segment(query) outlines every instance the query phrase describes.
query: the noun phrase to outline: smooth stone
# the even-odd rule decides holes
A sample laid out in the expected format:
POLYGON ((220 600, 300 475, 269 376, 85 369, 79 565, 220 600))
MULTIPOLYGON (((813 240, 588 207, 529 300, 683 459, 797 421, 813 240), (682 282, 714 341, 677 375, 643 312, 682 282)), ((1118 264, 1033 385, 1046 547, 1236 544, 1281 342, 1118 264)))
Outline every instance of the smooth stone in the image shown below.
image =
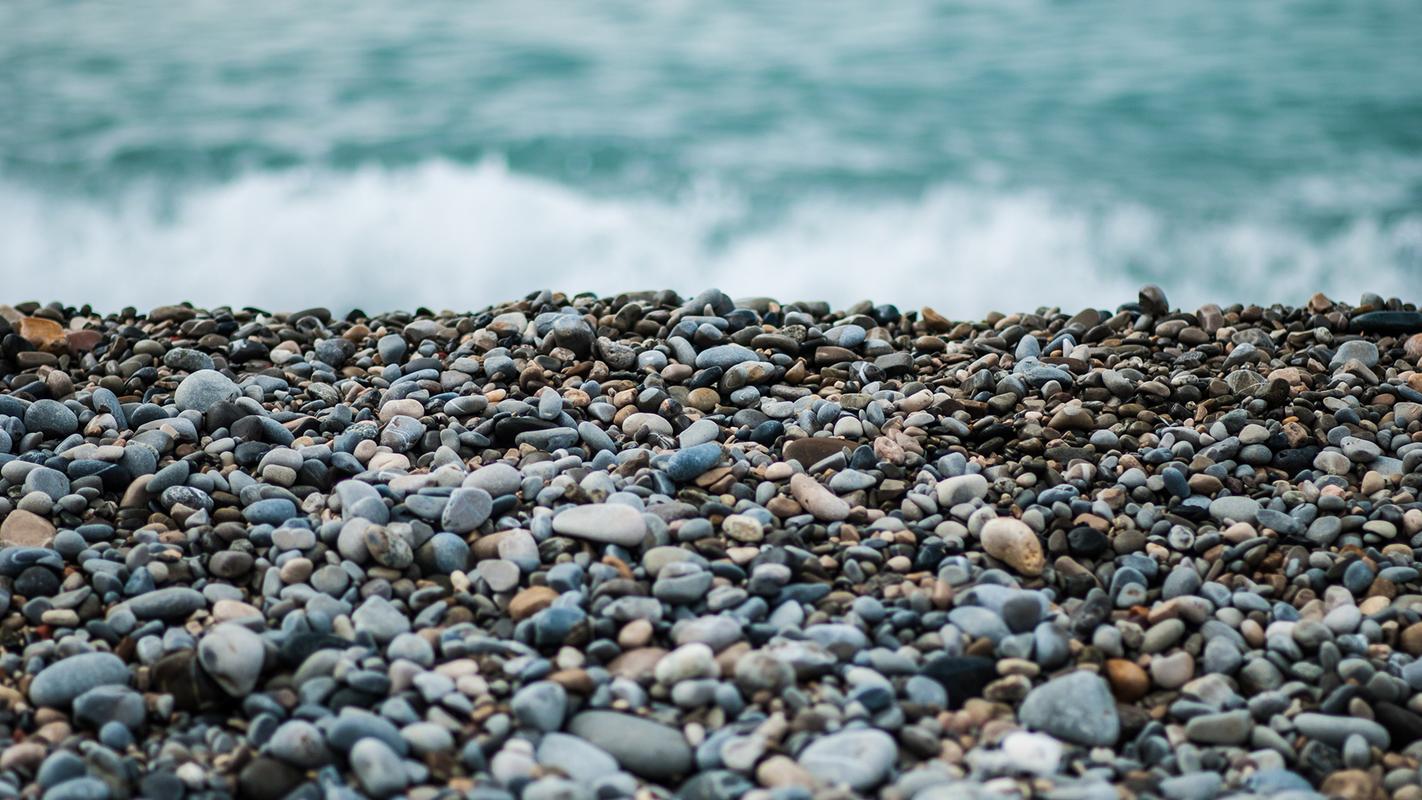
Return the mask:
POLYGON ((363 789, 373 797, 386 797, 402 791, 407 786, 407 774, 399 756, 386 744, 377 738, 363 738, 355 743, 348 754, 351 768, 363 789))
POLYGON ((587 741, 612 756, 622 768, 649 780, 670 780, 687 773, 692 768, 692 751, 680 731, 647 719, 612 711, 593 710, 576 714, 568 724, 568 732, 587 741))
POLYGON ((261 637, 246 627, 233 623, 223 623, 214 627, 199 641, 197 650, 199 664, 229 695, 241 699, 254 690, 261 675, 266 653, 261 637))
POLYGON ((294 503, 285 498, 269 498, 255 502, 243 509, 243 517, 250 523, 254 525, 268 524, 275 526, 285 522, 297 516, 297 509, 294 503))
POLYGON ((1217 521, 1231 520, 1235 522, 1253 523, 1256 519, 1260 506, 1259 502, 1251 498, 1238 496, 1227 496, 1217 498, 1209 504, 1209 514, 1217 521))
POLYGON ((110 722, 116 722, 129 730, 137 730, 143 726, 147 715, 147 706, 142 695, 126 686, 113 684, 95 687, 73 699, 73 713, 75 720, 95 730, 110 722))
POLYGON ((127 686, 131 678, 128 668, 121 659, 110 653, 94 652, 74 655, 60 660, 46 667, 35 676, 29 687, 29 699, 34 706, 66 707, 77 697, 99 686, 117 685, 127 686))
POLYGON ((848 517, 851 509, 848 502, 836 496, 810 476, 802 473, 791 475, 790 484, 792 495, 801 506, 818 520, 825 521, 838 521, 848 517))
POLYGON ((1248 740, 1253 724, 1249 710, 1237 710, 1202 715, 1194 717, 1187 721, 1185 728, 1186 737, 1192 741, 1208 744, 1220 744, 1229 745, 1240 744, 1248 740))
POLYGON ((1303 735, 1334 747, 1341 748, 1350 735, 1359 735, 1370 744, 1386 751, 1391 743, 1391 737, 1386 728, 1375 722, 1361 718, 1336 716, 1325 714, 1307 712, 1298 715, 1293 720, 1296 729, 1303 735))
POLYGON ((45 518, 24 509, 16 509, 9 512, 0 524, 0 548, 9 547, 40 548, 48 547, 55 539, 56 528, 45 518))
POLYGON ((632 548, 640 546, 647 532, 646 523, 640 511, 630 506, 619 503, 601 503, 573 506, 565 509, 554 516, 552 523, 554 531, 562 535, 632 548))
POLYGON ((795 461, 807 468, 831 456, 855 447, 857 443, 841 437, 807 437, 786 442, 782 450, 785 461, 795 461))
POLYGON ((462 487, 454 490, 450 495, 441 515, 441 525, 444 530, 458 534, 468 533, 478 529, 489 518, 493 506, 491 494, 483 489, 474 487, 462 487))
POLYGON ((125 601, 123 605, 140 619, 161 619, 169 621, 182 620, 199 609, 206 607, 206 599, 201 593, 189 588, 176 586, 150 591, 125 601))
POLYGON ((517 469, 503 462, 495 462, 481 467, 471 472, 462 482, 462 487, 482 489, 492 497, 498 497, 514 494, 520 488, 523 478, 517 469))
POLYGON ((61 402, 51 399, 42 399, 34 402, 24 412, 23 417, 26 431, 42 434, 46 438, 52 439, 66 436, 78 431, 78 418, 75 412, 61 402))
POLYGON ((712 367, 727 369, 740 363, 760 361, 760 356, 754 351, 741 345, 731 344, 709 347, 697 354, 694 366, 698 369, 706 369, 712 367))
POLYGON ((989 519, 983 526, 979 536, 984 551, 989 555, 1011 566, 1023 575, 1039 576, 1045 568, 1045 558, 1040 541, 1034 531, 1020 520, 1007 517, 989 519))
POLYGON ((707 442, 682 449, 673 454, 666 466, 667 476, 673 480, 681 483, 690 482, 717 465, 722 455, 722 448, 718 443, 707 442))
POLYGON ((510 709, 517 720, 526 726, 545 733, 558 730, 562 725, 568 703, 567 694, 562 686, 551 681, 539 681, 524 686, 514 695, 510 702, 510 709))
POLYGON ((1098 675, 1087 671, 1077 671, 1048 681, 1029 692, 1018 710, 1018 719, 1024 726, 1042 731, 1069 742, 1086 746, 1107 746, 1115 743, 1120 734, 1120 722, 1113 697, 1107 682, 1098 675))
POLYGON ((284 723, 277 728, 265 746, 266 751, 277 758, 304 768, 312 768, 321 766, 330 762, 332 757, 321 731, 313 723, 303 720, 291 720, 284 723))
POLYGON ((357 631, 369 633, 378 643, 385 644, 400 634, 408 632, 411 628, 410 619, 381 596, 370 596, 351 616, 357 631))
POLYGON ((845 785, 856 791, 867 791, 884 782, 898 757, 898 749, 893 737, 877 729, 844 730, 813 740, 797 757, 798 764, 808 772, 832 784, 845 785))
POLYGON ((986 478, 979 474, 969 474, 946 478, 938 483, 936 489, 936 494, 940 508, 946 509, 976 499, 981 499, 986 496, 989 488, 986 478))
POLYGON ((517 565, 510 561, 499 559, 487 559, 477 563, 476 570, 494 592, 505 592, 517 587, 520 579, 520 571, 517 565))
POLYGON ((231 379, 219 372, 208 368, 191 373, 181 381, 173 396, 174 402, 180 411, 195 411, 205 414, 216 404, 235 400, 240 395, 240 389, 231 379))
POLYGON ((606 751, 581 738, 563 733, 552 732, 544 735, 539 742, 536 753, 537 760, 540 764, 558 769, 579 783, 589 783, 617 772, 619 768, 617 760, 606 751))

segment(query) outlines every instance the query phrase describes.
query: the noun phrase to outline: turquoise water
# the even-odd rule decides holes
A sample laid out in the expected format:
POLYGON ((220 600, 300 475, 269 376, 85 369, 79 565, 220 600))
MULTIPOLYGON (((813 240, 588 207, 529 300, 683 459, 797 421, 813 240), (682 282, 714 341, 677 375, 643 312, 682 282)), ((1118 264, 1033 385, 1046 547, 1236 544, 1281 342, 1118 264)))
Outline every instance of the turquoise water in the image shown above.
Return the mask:
POLYGON ((928 304, 961 315, 1042 305, 1116 305, 1145 280, 1159 282, 1179 304, 1242 299, 1301 302, 1316 288, 1353 301, 1364 289, 1414 298, 1422 260, 1422 9, 1415 1, 1245 3, 1217 0, 1159 4, 1017 0, 900 3, 294 3, 11 3, 0 5, 0 254, 5 300, 61 298, 111 307, 184 299, 269 306, 470 307, 548 286, 571 291, 718 285, 735 294, 928 304))

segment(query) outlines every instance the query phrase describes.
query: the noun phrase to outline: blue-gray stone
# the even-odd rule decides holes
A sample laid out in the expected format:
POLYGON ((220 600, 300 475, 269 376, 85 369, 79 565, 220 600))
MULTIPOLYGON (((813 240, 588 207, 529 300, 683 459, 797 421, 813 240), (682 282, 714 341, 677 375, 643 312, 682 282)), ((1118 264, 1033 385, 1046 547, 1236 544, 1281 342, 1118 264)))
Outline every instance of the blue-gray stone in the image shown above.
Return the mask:
POLYGON ((243 516, 250 523, 254 525, 266 524, 276 526, 297 516, 298 511, 295 504, 287 498, 268 498, 255 502, 243 509, 243 516))
POLYGON ((1108 685, 1099 675, 1085 671, 1077 671, 1048 681, 1029 692, 1018 711, 1018 719, 1025 726, 1048 733, 1069 742, 1086 746, 1105 746, 1114 744, 1120 734, 1120 722, 1113 697, 1108 685))
POLYGON ((688 772, 692 765, 692 750, 679 730, 647 719, 611 711, 594 710, 580 713, 569 722, 567 731, 611 755, 623 769, 650 780, 669 780, 688 772))
POLYGON ((128 668, 121 659, 111 653, 93 652, 74 655, 60 660, 43 669, 36 675, 29 688, 30 701, 36 706, 66 707, 77 697, 99 686, 118 685, 127 686, 131 677, 128 668))
POLYGON ((78 430, 78 416, 61 402, 50 399, 42 399, 31 404, 24 412, 25 429, 30 432, 38 432, 48 439, 66 436, 78 430))
POLYGON ((140 619, 160 619, 172 621, 180 620, 206 605, 206 600, 202 594, 192 589, 184 587, 169 587, 143 593, 128 600, 125 604, 132 613, 140 619))
POLYGON ((194 410, 204 414, 213 406, 221 402, 232 401, 240 395, 240 389, 233 381, 221 373, 211 369, 203 369, 192 373, 183 379, 174 393, 174 402, 180 411, 194 410))
POLYGON ((510 702, 510 708, 516 719, 524 725, 544 733, 555 731, 561 728, 568 703, 566 690, 560 685, 551 681, 538 681, 525 686, 515 693, 510 702))
POLYGON ((490 516, 492 509, 492 500, 491 493, 481 488, 463 487, 453 491, 444 507, 441 518, 441 526, 446 530, 456 534, 468 533, 478 529, 490 516))
POLYGON ((734 344, 728 344, 711 347, 698 353, 695 362, 696 369, 704 369, 712 367, 718 367, 726 369, 738 364, 760 360, 759 355, 752 350, 743 346, 734 344))
POLYGON ((692 481, 718 464, 722 455, 721 445, 714 442, 708 442, 679 450, 667 461, 666 472, 671 479, 682 483, 692 481))

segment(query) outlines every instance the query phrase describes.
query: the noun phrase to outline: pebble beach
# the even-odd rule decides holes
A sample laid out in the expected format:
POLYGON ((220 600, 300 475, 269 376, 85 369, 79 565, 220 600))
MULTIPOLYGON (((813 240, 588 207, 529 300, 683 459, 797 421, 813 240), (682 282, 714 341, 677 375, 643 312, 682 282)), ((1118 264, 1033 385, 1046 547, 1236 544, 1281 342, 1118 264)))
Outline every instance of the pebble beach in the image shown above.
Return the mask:
POLYGON ((116 311, 29 302, 0 307, 0 799, 101 800, 136 798, 598 800, 617 798, 1201 800, 1241 797, 1422 800, 1422 311, 1397 299, 1311 297, 1301 306, 1235 304, 1179 309, 1151 285, 1107 308, 1046 308, 961 321, 912 304, 785 302, 720 293, 536 294, 476 311, 340 313, 178 305, 116 311))

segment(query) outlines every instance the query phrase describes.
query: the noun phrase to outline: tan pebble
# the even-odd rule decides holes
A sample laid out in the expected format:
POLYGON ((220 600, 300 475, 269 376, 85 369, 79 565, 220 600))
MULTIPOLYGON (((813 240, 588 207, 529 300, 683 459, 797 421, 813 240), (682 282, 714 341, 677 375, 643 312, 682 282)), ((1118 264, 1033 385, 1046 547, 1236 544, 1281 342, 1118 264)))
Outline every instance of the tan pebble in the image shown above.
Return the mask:
POLYGON ((67 339, 64 329, 58 322, 40 317, 26 317, 19 320, 18 331, 20 337, 26 340, 39 349, 54 352, 67 348, 67 339))
POLYGON ((1374 596, 1366 599, 1359 605, 1359 610, 1363 616, 1369 616, 1380 612, 1388 607, 1391 602, 1388 597, 1378 596, 1374 596))
POLYGON ((815 784, 813 776, 788 756, 774 755, 761 762, 756 769, 756 780, 762 787, 773 788, 792 786, 799 787, 809 787, 815 784))
POLYGON ((54 540, 55 528, 46 518, 22 509, 17 509, 10 512, 0 524, 0 546, 39 547, 46 547, 54 540))
POLYGON ((650 685, 655 680, 655 666, 668 651, 653 646, 626 651, 611 661, 606 667, 614 675, 650 685))
POLYGON ((735 514, 726 517, 722 523, 723 532, 730 538, 738 542, 752 544, 761 542, 764 537, 763 526, 759 520, 747 515, 735 514))
POLYGON ((1040 541, 1030 527, 1020 520, 1008 517, 998 517, 985 523, 980 534, 981 543, 985 552, 992 557, 1009 565, 1025 576, 1039 576, 1045 567, 1045 559, 1040 541))
POLYGON ((790 483, 791 491, 797 502, 818 520, 825 521, 836 521, 843 520, 849 516, 850 506, 846 501, 836 496, 813 478, 802 473, 792 476, 790 483))
POLYGON ((35 742, 25 742, 11 745, 0 753, 0 770, 8 771, 18 769, 24 769, 30 771, 37 767, 46 755, 46 749, 42 744, 35 742))
POLYGON ((509 604, 509 613, 514 621, 521 621, 544 609, 549 607, 558 595, 557 591, 548 586, 532 586, 521 591, 513 597, 509 604))
POLYGON ((1319 791, 1323 795, 1336 800, 1370 800, 1381 795, 1377 780, 1372 774, 1364 770, 1340 770, 1329 775, 1322 781, 1319 791))
POLYGON ((764 474, 764 479, 772 481, 778 481, 788 479, 794 472, 794 466, 787 462, 775 462, 766 467, 764 474))
POLYGON ((654 631, 652 624, 644 619, 637 619, 628 623, 619 631, 618 644, 625 649, 633 649, 645 646, 650 641, 654 631))
POLYGON ((1415 363, 1422 358, 1422 333, 1418 333, 1411 336, 1405 341, 1403 346, 1404 354, 1409 360, 1415 363))
POLYGON ((1422 622, 1413 624, 1402 630, 1399 636, 1399 647, 1405 652, 1413 656, 1422 655, 1422 622))

